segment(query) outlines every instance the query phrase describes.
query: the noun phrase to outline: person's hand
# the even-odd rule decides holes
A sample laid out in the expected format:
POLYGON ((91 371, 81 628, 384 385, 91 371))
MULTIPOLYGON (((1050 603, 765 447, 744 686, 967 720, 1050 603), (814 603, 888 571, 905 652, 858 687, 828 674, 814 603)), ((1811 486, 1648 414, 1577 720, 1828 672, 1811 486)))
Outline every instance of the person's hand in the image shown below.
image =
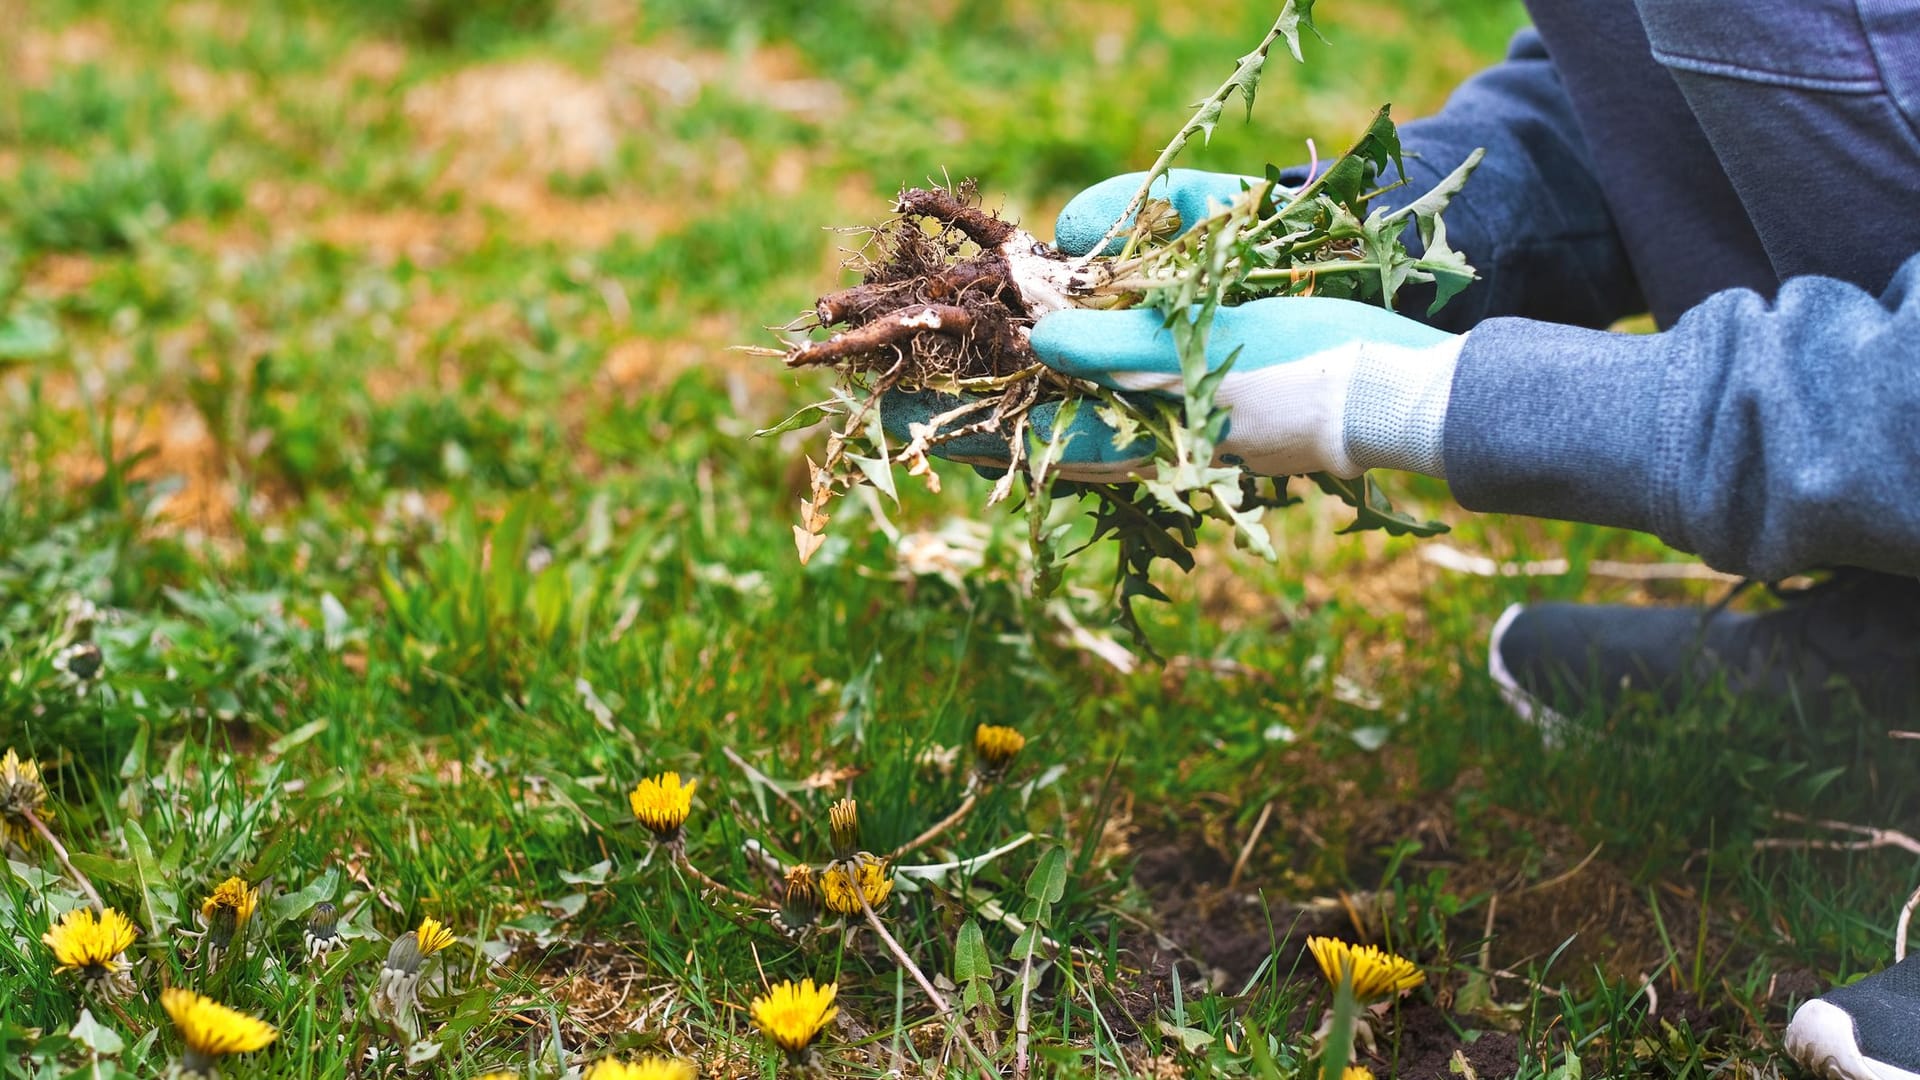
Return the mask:
MULTIPOLYGON (((1064 253, 1076 257, 1088 254, 1124 211, 1147 174, 1136 172, 1111 177, 1083 190, 1066 205, 1056 219, 1055 246, 1064 253)), ((1179 215, 1181 232, 1207 216, 1210 202, 1221 208, 1231 203, 1245 188, 1265 182, 1262 178, 1175 168, 1156 180, 1149 197, 1168 200, 1179 215)), ((1124 241, 1124 228, 1121 235, 1110 241, 1104 254, 1118 254, 1124 241)))
MULTIPOLYGON (((1234 357, 1216 392, 1216 402, 1229 410, 1227 431, 1217 447, 1220 460, 1275 477, 1322 471, 1350 479, 1377 465, 1439 474, 1440 427, 1461 339, 1384 309, 1353 301, 1305 297, 1265 299, 1217 311, 1209 334, 1208 359, 1214 369, 1234 357)), ((1038 359, 1064 374, 1116 390, 1179 397, 1184 383, 1172 334, 1158 311, 1069 309, 1047 314, 1034 327, 1031 343, 1038 359)), ((1092 481, 1124 479, 1141 472, 1152 449, 1149 439, 1123 447, 1089 404, 1075 415, 1057 470, 1062 479, 1092 481)), ((959 402, 950 396, 894 394, 883 403, 883 419, 896 437, 959 402)), ((1006 466, 1008 445, 999 435, 972 434, 939 446, 937 454, 977 465, 1006 466)), ((1033 429, 1043 435, 1051 430, 1054 406, 1044 406, 1033 414, 1033 429)))
MULTIPOLYGON (((1229 412, 1227 433, 1217 447, 1221 460, 1274 476, 1321 472, 1351 478, 1374 466, 1442 475, 1441 432, 1455 361, 1465 336, 1445 333, 1387 310, 1352 301, 1307 297, 1271 298, 1217 311, 1209 336, 1209 364, 1215 368, 1235 357, 1215 396, 1229 412)), ((1158 311, 1066 309, 1045 315, 1035 325, 1030 341, 1038 358, 1060 372, 1118 390, 1180 397, 1183 379, 1171 334, 1158 311)), ((1093 482, 1123 480, 1140 473, 1154 448, 1148 438, 1123 447, 1089 402, 1077 411, 1057 459, 1063 479, 1093 482)), ((1098 182, 1071 199, 1056 220, 1056 248, 1076 257, 1090 251, 1127 206, 1145 174, 1129 173, 1098 182)), ((1155 182, 1151 195, 1171 202, 1184 230, 1261 178, 1174 168, 1155 182)), ((883 421, 895 439, 963 402, 950 394, 893 392, 883 402, 883 421)), ((977 432, 940 445, 935 454, 985 468, 1005 468, 1010 455, 1003 436, 977 432)), ((1058 406, 1042 405, 1030 416, 1033 431, 1050 433, 1058 406)))

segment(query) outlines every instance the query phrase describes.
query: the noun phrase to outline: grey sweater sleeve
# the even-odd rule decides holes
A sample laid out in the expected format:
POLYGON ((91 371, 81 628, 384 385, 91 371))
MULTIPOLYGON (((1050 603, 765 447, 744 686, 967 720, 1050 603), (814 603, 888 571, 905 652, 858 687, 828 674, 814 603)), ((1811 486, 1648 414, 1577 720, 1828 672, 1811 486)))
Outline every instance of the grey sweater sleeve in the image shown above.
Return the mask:
MULTIPOLYGON (((1430 285, 1403 290, 1398 306, 1403 312, 1453 332, 1494 316, 1516 316, 1600 328, 1645 308, 1631 264, 1595 174, 1593 162, 1565 88, 1537 33, 1526 29, 1516 36, 1504 61, 1461 84, 1438 114, 1408 122, 1399 128, 1410 184, 1386 193, 1377 205, 1398 207, 1424 193, 1478 147, 1487 150, 1482 164, 1446 213, 1449 242, 1475 265, 1480 278, 1433 316, 1426 314, 1432 295, 1430 285)), ((1416 231, 1410 226, 1406 237, 1412 250, 1421 248, 1416 231)))
POLYGON ((1920 576, 1920 255, 1908 260, 1880 298, 1838 280, 1810 277, 1788 281, 1772 304, 1744 289, 1714 294, 1661 334, 1627 335, 1513 318, 1491 319, 1469 333, 1455 372, 1444 427, 1445 470, 1459 501, 1469 509, 1575 520, 1647 531, 1723 570, 1769 580, 1821 566, 1852 566, 1920 576))

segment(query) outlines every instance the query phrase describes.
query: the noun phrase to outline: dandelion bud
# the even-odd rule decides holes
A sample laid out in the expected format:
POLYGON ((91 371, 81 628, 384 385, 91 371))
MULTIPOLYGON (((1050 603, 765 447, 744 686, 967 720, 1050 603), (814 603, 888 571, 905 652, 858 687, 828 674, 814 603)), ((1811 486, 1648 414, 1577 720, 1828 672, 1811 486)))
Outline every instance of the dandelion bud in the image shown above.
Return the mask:
POLYGON ((408 931, 397 938, 392 944, 383 965, 383 978, 389 973, 407 976, 417 974, 425 958, 421 950, 418 933, 414 931, 408 931))
POLYGON ((214 910, 208 921, 207 940, 211 947, 217 950, 225 950, 230 946, 238 930, 238 920, 236 912, 232 908, 221 907, 214 910))
POLYGON ((339 912, 332 902, 322 901, 315 906, 309 916, 305 930, 304 937, 309 959, 316 960, 344 943, 338 931, 339 912))
POLYGON ((75 644, 63 650, 60 655, 61 665, 69 676, 82 682, 92 680, 100 671, 103 665, 103 655, 98 645, 90 641, 75 644))
POLYGON ((990 778, 999 776, 1022 750, 1026 741, 1024 736, 1014 728, 1003 726, 983 724, 977 726, 974 738, 974 747, 980 770, 983 775, 990 778))
POLYGON ((244 879, 234 875, 221 883, 203 902, 200 908, 200 917, 206 928, 208 946, 216 952, 227 949, 248 923, 257 906, 259 898, 259 888, 250 888, 244 879))
POLYGON ((642 780, 629 794, 630 806, 637 820, 663 843, 679 843, 683 825, 690 814, 692 796, 698 780, 682 781, 679 773, 670 771, 642 780))
POLYGON ((856 801, 851 798, 843 798, 834 804, 829 812, 831 844, 836 858, 847 859, 860 849, 860 828, 856 801))
POLYGON ((779 920, 788 931, 797 931, 813 922, 818 912, 818 898, 815 874, 811 866, 803 863, 789 867, 780 891, 779 920))

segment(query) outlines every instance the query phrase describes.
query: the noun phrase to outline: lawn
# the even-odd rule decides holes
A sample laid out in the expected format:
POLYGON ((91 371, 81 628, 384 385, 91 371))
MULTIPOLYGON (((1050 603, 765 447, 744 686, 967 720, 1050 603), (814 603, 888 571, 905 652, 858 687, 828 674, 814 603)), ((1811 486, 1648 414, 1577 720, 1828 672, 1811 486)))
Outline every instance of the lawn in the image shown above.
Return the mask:
MULTIPOLYGON (((1109 627, 1099 549, 1051 602, 1030 597, 1024 520, 983 505, 990 483, 961 468, 899 502, 843 499, 825 546, 802 568, 791 535, 819 433, 751 436, 825 391, 825 380, 743 352, 843 280, 840 227, 872 223, 902 184, 976 176, 993 207, 1041 232, 1081 185, 1144 165, 1273 17, 1272 5, 738 0, 306 1, 0 0, 0 525, 0 745, 43 770, 51 835, 12 829, 0 889, 0 1069, 15 1077, 159 1075, 185 1051, 159 1000, 185 986, 275 1025, 273 1045, 225 1063, 228 1077, 571 1075, 607 1058, 677 1057, 714 1076, 937 1074, 1318 1077, 1314 1033, 1330 1001, 1306 938, 1372 941, 1420 965, 1423 983, 1373 1016, 1361 1062, 1379 1077, 1794 1076, 1776 1042, 1795 1002, 1890 962, 1893 922, 1920 864, 1808 819, 1898 828, 1920 816, 1914 746, 1860 721, 1815 725, 1703 697, 1675 715, 1633 706, 1547 740, 1508 712, 1483 672, 1485 632, 1514 600, 1712 601, 1729 588, 1643 535, 1461 512, 1438 482, 1389 479, 1403 505, 1454 525, 1440 541, 1337 534, 1349 512, 1318 496, 1274 514, 1274 563, 1213 543, 1144 615, 1159 661, 1109 627), (136 925, 129 992, 116 997, 57 967, 42 933, 85 899, 82 878, 136 925), (847 797, 891 893, 842 915, 777 900, 786 869, 840 860, 828 810, 847 797), (837 1011, 802 1065, 770 1043, 750 1003, 787 980, 837 985, 837 1011), (672 794, 642 784, 667 771, 696 783, 683 826, 672 794), (307 944, 330 903, 338 947, 314 957, 307 944), (1473 574, 1451 552, 1514 566, 1473 574)), ((1228 122, 1184 164, 1247 172, 1346 144, 1382 102, 1418 116, 1499 52, 1524 15, 1512 0, 1326 0, 1306 64, 1274 63, 1250 122, 1228 122)))

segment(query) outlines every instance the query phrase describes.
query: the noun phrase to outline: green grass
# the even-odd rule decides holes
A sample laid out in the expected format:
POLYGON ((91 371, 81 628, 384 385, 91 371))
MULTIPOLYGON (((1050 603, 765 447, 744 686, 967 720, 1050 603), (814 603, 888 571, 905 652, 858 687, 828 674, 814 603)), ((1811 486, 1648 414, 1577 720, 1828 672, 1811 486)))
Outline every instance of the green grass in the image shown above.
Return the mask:
MULTIPOLYGON (((723 1076, 783 1072, 745 1012, 764 979, 838 980, 843 1018, 818 1051, 829 1075, 938 1072, 943 1023, 870 932, 789 938, 764 916, 706 897, 630 819, 624 792, 668 768, 700 779, 685 846, 701 870, 757 895, 767 889, 757 858, 826 860, 826 806, 854 794, 874 851, 912 838, 961 802, 974 725, 1011 724, 1031 740, 1011 773, 913 863, 944 863, 1036 838, 980 866, 900 884, 883 917, 925 972, 949 979, 969 921, 990 961, 965 1024, 1011 1072, 1018 917, 1045 852, 1066 852, 1060 893, 1031 1001, 1037 1074, 1314 1076, 1308 1037, 1326 1000, 1297 961, 1303 902, 1348 893, 1380 938, 1428 966, 1429 983, 1382 1024, 1378 1074, 1410 1069, 1392 1032, 1430 1022, 1512 1046, 1507 1075, 1690 1075, 1767 1069, 1789 998, 1886 962, 1892 917, 1920 871, 1888 853, 1756 852, 1755 838, 1804 835, 1781 812, 1892 826, 1915 818, 1913 771, 1873 729, 1753 715, 1709 696, 1674 716, 1632 708, 1553 748, 1509 715, 1479 670, 1491 618, 1519 598, 1698 600, 1713 590, 1589 578, 1591 559, 1666 557, 1644 536, 1450 511, 1443 485, 1395 479, 1410 507, 1455 521, 1454 544, 1505 559, 1567 555, 1575 571, 1555 578, 1466 578, 1422 566, 1415 542, 1334 537, 1340 514, 1318 500, 1276 515, 1277 564, 1212 549, 1148 621, 1170 664, 1120 672, 1073 644, 1065 623, 1026 599, 1020 527, 964 469, 886 511, 889 529, 933 533, 981 516, 976 567, 917 575, 853 499, 811 566, 797 566, 791 539, 808 442, 746 437, 821 391, 739 352, 831 284, 837 226, 872 220, 899 183, 974 173, 1009 213, 1042 223, 1082 184, 1141 165, 1272 14, 1256 3, 1189 17, 1166 5, 959 3, 935 19, 883 2, 554 6, 321 4, 166 7, 123 0, 34 4, 0 122, 0 741, 45 763, 61 834, 81 869, 140 926, 137 997, 118 1016, 56 973, 39 934, 79 897, 44 847, 13 853, 0 880, 0 1068, 8 1075, 157 1074, 180 1048, 155 1004, 160 985, 190 985, 275 1022, 282 1038, 229 1076, 343 1076, 377 1054, 382 1070, 463 1077, 500 1067, 551 1077, 610 1053, 676 1052, 723 1076), (557 69, 606 109, 608 142, 583 164, 488 140, 523 114, 455 124, 450 79, 557 69), (390 940, 430 914, 460 933, 413 1047, 364 1008, 390 940), (230 874, 271 883, 247 949, 210 971, 195 952, 199 900, 230 874), (315 968, 299 959, 307 908, 338 902, 352 946, 315 968), (105 658, 98 678, 76 684, 63 650, 90 639, 105 658), (1194 955, 1154 963, 1156 932, 1194 955), (73 1028, 84 1006, 115 1040, 73 1028), (1257 826, 1233 896, 1225 879, 1257 826)), ((1413 116, 1502 49, 1518 3, 1324 4, 1328 44, 1270 72, 1252 123, 1226 125, 1188 164, 1243 171, 1342 143, 1382 99, 1413 116)), ((546 92, 505 96, 537 115, 546 92)))

